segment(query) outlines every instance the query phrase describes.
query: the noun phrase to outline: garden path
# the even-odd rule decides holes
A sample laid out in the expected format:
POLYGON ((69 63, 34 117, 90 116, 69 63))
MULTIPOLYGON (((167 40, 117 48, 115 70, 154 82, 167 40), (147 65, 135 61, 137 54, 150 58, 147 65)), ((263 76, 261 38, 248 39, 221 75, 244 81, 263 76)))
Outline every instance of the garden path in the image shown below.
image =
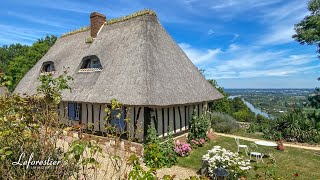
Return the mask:
MULTIPOLYGON (((307 144, 309 145, 300 144, 296 143, 298 144, 288 143, 284 143, 282 144, 286 147, 290 147, 303 149, 312 150, 320 151, 320 146, 318 145, 311 145, 307 144)), ((262 139, 258 139, 245 137, 235 135, 220 133, 215 132, 216 135, 221 136, 234 138, 238 138, 243 140, 250 141, 252 142, 261 140, 262 139)))

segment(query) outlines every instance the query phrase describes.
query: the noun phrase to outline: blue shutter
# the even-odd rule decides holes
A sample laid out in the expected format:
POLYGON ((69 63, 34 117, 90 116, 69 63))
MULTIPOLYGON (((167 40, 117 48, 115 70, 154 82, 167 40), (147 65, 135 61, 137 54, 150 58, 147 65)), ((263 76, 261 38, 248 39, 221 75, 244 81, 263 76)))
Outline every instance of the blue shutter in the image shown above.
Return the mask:
POLYGON ((69 119, 74 120, 75 120, 75 104, 73 103, 68 103, 68 115, 69 119))
POLYGON ((111 116, 113 119, 111 120, 111 124, 117 127, 118 127, 119 131, 122 131, 124 128, 125 123, 124 118, 124 111, 122 110, 114 110, 111 112, 111 116), (119 113, 121 113, 121 115, 120 119, 116 118, 116 115, 119 113))

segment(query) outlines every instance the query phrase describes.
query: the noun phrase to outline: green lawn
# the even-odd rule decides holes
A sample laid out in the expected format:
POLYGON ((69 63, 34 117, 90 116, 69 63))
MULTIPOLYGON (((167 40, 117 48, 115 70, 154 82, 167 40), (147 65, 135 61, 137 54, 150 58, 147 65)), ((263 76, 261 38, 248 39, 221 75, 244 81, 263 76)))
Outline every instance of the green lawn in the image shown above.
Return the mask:
MULTIPOLYGON (((294 148, 288 148, 283 152, 275 149, 271 147, 265 147, 259 146, 259 151, 265 153, 265 154, 272 153, 276 160, 277 167, 275 171, 276 174, 281 177, 286 177, 285 179, 291 178, 294 173, 299 173, 299 179, 320 179, 320 172, 319 168, 320 164, 320 151, 313 151, 305 150, 294 148)), ((187 157, 181 158, 178 159, 178 165, 198 170, 200 169, 202 156, 207 153, 207 150, 211 149, 213 146, 218 145, 231 151, 236 152, 236 144, 233 138, 223 137, 218 137, 218 138, 205 144, 205 146, 197 148, 192 150, 191 154, 187 157)), ((240 144, 246 144, 250 146, 251 142, 240 140, 240 144)), ((256 175, 253 169, 250 172, 250 176, 256 175)), ((243 153, 243 155, 249 159, 250 158, 243 153)), ((268 159, 264 158, 265 163, 268 159)), ((256 163, 252 162, 252 166, 256 163)))
POLYGON ((239 129, 239 131, 231 133, 231 134, 239 136, 252 138, 259 139, 264 139, 263 137, 263 133, 261 132, 250 133, 246 132, 246 129, 239 129))

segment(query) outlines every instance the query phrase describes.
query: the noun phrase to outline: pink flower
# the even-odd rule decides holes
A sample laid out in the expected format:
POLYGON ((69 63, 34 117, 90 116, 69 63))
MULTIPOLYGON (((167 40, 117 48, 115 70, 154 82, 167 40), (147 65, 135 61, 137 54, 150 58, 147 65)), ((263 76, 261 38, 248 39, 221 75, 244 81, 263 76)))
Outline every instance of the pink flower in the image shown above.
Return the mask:
POLYGON ((174 149, 176 153, 183 157, 188 155, 191 150, 190 144, 186 143, 180 143, 175 145, 175 149, 174 149))

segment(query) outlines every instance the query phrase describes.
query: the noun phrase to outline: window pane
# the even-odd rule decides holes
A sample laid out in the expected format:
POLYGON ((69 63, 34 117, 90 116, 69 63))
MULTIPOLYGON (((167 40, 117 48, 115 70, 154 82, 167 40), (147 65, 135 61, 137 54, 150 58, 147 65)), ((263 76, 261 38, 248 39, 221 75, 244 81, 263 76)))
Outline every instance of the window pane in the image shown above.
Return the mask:
POLYGON ((80 120, 80 105, 82 104, 77 104, 79 103, 75 104, 75 120, 80 120))

